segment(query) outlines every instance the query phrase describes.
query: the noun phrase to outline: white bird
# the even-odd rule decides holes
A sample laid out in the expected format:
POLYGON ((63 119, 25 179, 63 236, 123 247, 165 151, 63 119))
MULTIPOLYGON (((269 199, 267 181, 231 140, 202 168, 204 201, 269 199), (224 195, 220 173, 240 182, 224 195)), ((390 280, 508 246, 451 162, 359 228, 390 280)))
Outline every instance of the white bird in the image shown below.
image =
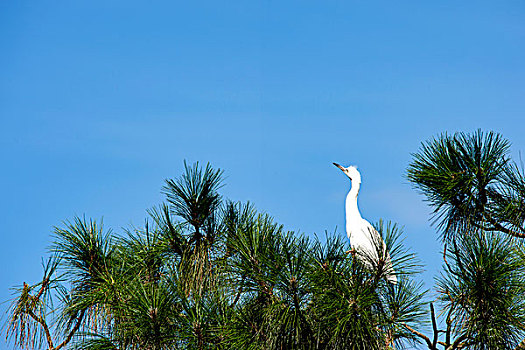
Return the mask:
POLYGON ((353 250, 353 254, 357 254, 359 258, 370 270, 378 270, 380 260, 383 260, 383 268, 385 272, 385 277, 391 284, 397 284, 397 278, 393 268, 390 256, 380 235, 377 231, 367 220, 363 219, 358 209, 357 198, 361 183, 361 175, 355 166, 350 166, 346 168, 336 163, 332 163, 344 172, 351 179, 351 188, 346 198, 345 208, 346 214, 346 232, 353 250))

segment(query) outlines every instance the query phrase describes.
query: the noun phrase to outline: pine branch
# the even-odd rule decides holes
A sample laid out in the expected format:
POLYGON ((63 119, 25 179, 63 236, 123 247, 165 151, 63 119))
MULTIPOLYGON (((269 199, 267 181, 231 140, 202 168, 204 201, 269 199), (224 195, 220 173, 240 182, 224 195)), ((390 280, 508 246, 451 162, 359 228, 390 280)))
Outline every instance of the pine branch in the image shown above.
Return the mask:
POLYGON ((47 344, 48 342, 48 350, 58 350, 68 344, 74 335, 78 330, 80 326, 84 316, 86 310, 83 310, 77 320, 75 325, 68 335, 65 340, 56 347, 54 347, 52 338, 51 333, 47 324, 44 318, 38 316, 31 310, 29 310, 28 313, 35 321, 41 325, 45 333, 47 344))
POLYGON ((58 350, 67 345, 74 335, 78 330, 81 324, 84 317, 85 312, 85 308, 80 314, 75 325, 66 338, 62 343, 57 346, 54 350, 58 350))
POLYGON ((490 224, 492 224, 494 228, 489 230, 494 231, 499 231, 510 235, 519 238, 525 238, 525 232, 518 232, 507 228, 503 226, 495 220, 494 220, 490 214, 486 213, 485 212, 484 216, 490 224))
POLYGON ((45 334, 49 349, 53 350, 54 348, 52 338, 47 324, 43 318, 36 315, 35 315, 34 311, 30 309, 29 308, 28 313, 35 321, 41 325, 45 333, 45 334))
POLYGON ((436 345, 438 340, 439 330, 437 329, 437 325, 433 303, 430 303, 431 317, 434 336, 432 344, 432 348, 436 348, 436 345))
MULTIPOLYGON (((454 308, 451 306, 448 313, 447 314, 446 320, 447 328, 445 334, 445 346, 449 346, 447 345, 450 344, 451 339, 452 323, 452 319, 451 319, 454 308)), ((453 300, 452 297, 451 300, 453 300)))
POLYGON ((243 284, 246 278, 246 276, 244 276, 243 275, 242 280, 239 286, 238 291, 234 300, 230 306, 230 308, 234 307, 237 303, 239 300, 242 293, 243 288, 243 284))
POLYGON ((446 350, 452 350, 464 348, 465 344, 461 344, 461 342, 467 338, 467 335, 464 333, 455 340, 454 343, 449 346, 446 350))
POLYGON ((425 341, 427 345, 429 350, 437 350, 436 348, 428 337, 422 333, 412 328, 405 323, 402 323, 402 325, 406 328, 412 333, 417 336, 421 338, 425 341))

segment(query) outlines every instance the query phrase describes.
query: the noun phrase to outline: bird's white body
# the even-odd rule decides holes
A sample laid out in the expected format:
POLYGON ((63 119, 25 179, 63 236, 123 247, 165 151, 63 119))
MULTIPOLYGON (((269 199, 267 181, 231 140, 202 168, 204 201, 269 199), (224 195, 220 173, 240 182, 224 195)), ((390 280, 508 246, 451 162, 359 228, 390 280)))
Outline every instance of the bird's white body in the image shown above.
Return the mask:
POLYGON ((358 209, 357 198, 361 183, 361 178, 360 174, 356 168, 352 166, 345 168, 335 163, 351 180, 351 188, 346 198, 345 204, 346 222, 346 231, 352 247, 361 261, 370 269, 377 268, 378 262, 382 259, 384 263, 384 268, 387 273, 385 276, 390 283, 397 284, 397 278, 393 268, 390 256, 380 235, 377 231, 367 220, 363 219, 358 209))

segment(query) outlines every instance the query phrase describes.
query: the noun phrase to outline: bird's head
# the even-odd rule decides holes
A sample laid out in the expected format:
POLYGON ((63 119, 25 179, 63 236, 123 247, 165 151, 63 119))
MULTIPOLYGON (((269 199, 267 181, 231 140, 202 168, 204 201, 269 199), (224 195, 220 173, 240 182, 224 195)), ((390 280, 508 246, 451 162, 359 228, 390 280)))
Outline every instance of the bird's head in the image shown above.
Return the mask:
POLYGON ((346 167, 346 168, 336 163, 332 163, 340 169, 349 177, 352 182, 361 183, 361 176, 359 172, 355 166, 350 166, 346 167))

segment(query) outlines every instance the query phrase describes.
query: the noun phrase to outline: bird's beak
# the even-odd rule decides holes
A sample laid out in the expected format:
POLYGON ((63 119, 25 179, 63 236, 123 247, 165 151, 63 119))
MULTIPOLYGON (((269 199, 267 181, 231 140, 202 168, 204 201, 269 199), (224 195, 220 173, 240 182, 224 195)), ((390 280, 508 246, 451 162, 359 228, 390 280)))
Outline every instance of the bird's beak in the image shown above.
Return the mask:
POLYGON ((337 167, 343 171, 345 171, 345 168, 338 164, 334 162, 333 164, 337 167))
POLYGON ((347 170, 347 169, 340 165, 334 162, 333 164, 344 172, 350 179, 351 180, 353 179, 348 175, 347 170))

